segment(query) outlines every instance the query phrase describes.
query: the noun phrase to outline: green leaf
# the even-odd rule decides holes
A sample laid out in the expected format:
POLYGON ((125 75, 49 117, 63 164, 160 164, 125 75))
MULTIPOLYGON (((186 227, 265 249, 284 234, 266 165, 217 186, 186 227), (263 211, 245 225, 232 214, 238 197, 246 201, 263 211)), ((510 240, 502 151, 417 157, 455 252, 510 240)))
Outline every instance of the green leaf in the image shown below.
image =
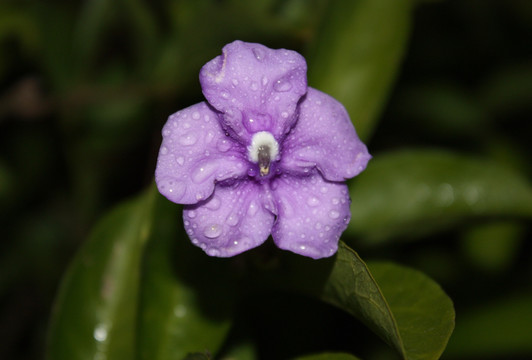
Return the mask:
POLYGON ((474 226, 463 233, 463 237, 460 244, 469 262, 482 270, 487 271, 492 273, 503 272, 509 268, 519 256, 524 240, 525 242, 526 225, 514 222, 503 221, 501 222, 491 222, 474 226))
POLYGON ((70 266, 64 278, 56 301, 51 323, 47 356, 49 360, 104 359, 133 359, 135 355, 135 336, 140 268, 142 251, 150 233, 151 219, 150 214, 156 190, 152 188, 141 196, 120 206, 105 217, 98 224, 70 266))
POLYGON ((454 311, 452 302, 437 284, 420 272, 394 264, 374 262, 371 266, 372 272, 354 251, 341 242, 329 279, 325 284, 323 295, 324 300, 343 309, 358 318, 399 352, 404 359, 421 360, 438 359, 446 345, 454 326, 454 311))
POLYGON ((364 140, 369 138, 376 124, 376 120, 388 94, 403 56, 410 28, 410 21, 413 5, 411 1, 384 0, 366 0, 354 1, 333 0, 323 20, 323 26, 314 45, 309 53, 309 85, 331 95, 344 104, 355 126, 360 137, 364 140))
POLYGON ((356 360, 360 359, 350 354, 344 353, 323 353, 321 354, 316 354, 303 356, 295 358, 294 360, 356 360))
POLYGON ((460 318, 445 354, 447 358, 456 358, 460 359, 471 358, 479 359, 492 358, 499 358, 504 359, 516 357, 525 359, 532 357, 532 333, 529 328, 532 321, 532 292, 516 295, 501 294, 505 298, 485 304, 477 304, 471 309, 462 309, 460 318))
POLYGON ((455 320, 455 314, 452 302, 439 285, 421 272, 396 264, 383 262, 368 262, 369 269, 384 295, 395 318, 404 346, 407 359, 438 359, 445 348, 454 328, 455 320))
POLYGON ((408 150, 377 156, 371 161, 366 171, 356 178, 350 189, 352 201, 351 208, 352 218, 347 231, 360 237, 362 241, 376 242, 390 239, 396 237, 422 235, 449 227, 470 218, 505 217, 532 217, 532 190, 526 180, 513 170, 495 162, 442 151, 422 149, 424 150, 408 150))
POLYGON ((182 359, 188 355, 207 351, 211 354, 215 354, 222 344, 230 328, 235 294, 235 277, 228 266, 233 260, 208 257, 198 248, 191 244, 180 223, 181 208, 159 195, 156 202, 152 238, 147 246, 143 270, 141 295, 138 354, 140 358, 149 360, 182 359))

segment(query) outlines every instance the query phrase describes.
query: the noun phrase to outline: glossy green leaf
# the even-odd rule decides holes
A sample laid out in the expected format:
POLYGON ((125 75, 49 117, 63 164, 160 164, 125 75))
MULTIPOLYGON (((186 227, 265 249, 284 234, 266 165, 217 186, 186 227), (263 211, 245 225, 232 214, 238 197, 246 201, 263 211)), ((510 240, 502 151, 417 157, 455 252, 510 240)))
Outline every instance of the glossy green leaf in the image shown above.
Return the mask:
POLYGON ((446 345, 454 326, 454 311, 452 302, 437 284, 420 272, 390 263, 372 263, 371 271, 354 251, 341 242, 334 266, 324 288, 323 299, 343 309, 358 318, 398 351, 404 359, 421 360, 438 359, 446 345))
POLYGON ((371 273, 378 284, 395 318, 399 332, 403 342, 405 351, 408 359, 438 359, 445 348, 454 328, 455 320, 455 315, 453 303, 438 284, 421 272, 397 264, 382 262, 367 262, 371 273))
POLYGON ((365 0, 355 1, 335 0, 330 2, 329 8, 323 19, 323 26, 309 55, 309 85, 327 93, 339 100, 347 109, 360 137, 364 140, 369 138, 376 123, 377 118, 393 82, 404 52, 410 28, 410 19, 413 6, 412 1, 382 0, 365 0))
POLYGON ((532 354, 532 333, 529 328, 532 321, 532 293, 525 291, 523 293, 514 295, 502 294, 500 300, 484 304, 480 303, 469 309, 463 309, 455 330, 445 354, 447 358, 458 359, 473 358, 477 359, 496 358, 504 359, 513 358, 530 358, 532 354))
POLYGON ((152 237, 146 250, 142 281, 139 330, 139 358, 149 360, 183 359, 186 355, 206 352, 214 355, 224 340, 231 325, 233 300, 235 295, 235 277, 230 272, 231 259, 219 259, 206 256, 202 250, 192 245, 181 224, 181 208, 159 195, 156 202, 152 237))
POLYGON ((532 217, 532 189, 525 179, 513 170, 495 162, 437 150, 410 150, 374 156, 365 172, 355 179, 350 189, 352 201, 351 208, 352 218, 347 231, 359 236, 363 240, 375 242, 402 236, 414 236, 443 229, 472 217, 532 217))
POLYGON ((51 360, 104 359, 133 359, 135 355, 135 335, 140 270, 142 251, 150 233, 151 218, 150 214, 156 190, 152 189, 139 197, 120 206, 105 217, 96 227, 89 238, 75 258, 64 278, 55 305, 50 331, 47 358, 51 360))
POLYGON ((303 356, 295 358, 294 360, 356 360, 360 359, 358 358, 353 355, 345 353, 324 353, 320 354, 316 354, 303 356))

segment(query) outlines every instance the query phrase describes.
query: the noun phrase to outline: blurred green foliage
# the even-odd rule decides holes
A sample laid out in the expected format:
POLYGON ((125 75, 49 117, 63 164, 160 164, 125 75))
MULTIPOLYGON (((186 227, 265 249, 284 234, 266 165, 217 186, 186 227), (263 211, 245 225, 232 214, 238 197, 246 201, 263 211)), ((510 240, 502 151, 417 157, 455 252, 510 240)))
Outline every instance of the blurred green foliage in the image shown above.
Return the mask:
POLYGON ((63 330, 60 324, 93 324, 63 334, 69 346, 87 346, 92 357, 132 348, 139 358, 163 359, 189 352, 188 358, 211 358, 210 350, 222 358, 253 359, 351 359, 393 359, 398 357, 378 338, 343 312, 320 301, 317 286, 327 280, 305 277, 298 260, 265 246, 228 264, 197 254, 179 227, 180 208, 161 199, 150 187, 163 124, 170 113, 202 100, 197 75, 202 64, 219 54, 223 45, 236 39, 298 50, 309 60, 309 85, 332 94, 343 102, 374 158, 362 175, 350 182, 353 219, 342 240, 366 259, 386 260, 368 264, 393 310, 403 308, 391 299, 413 301, 420 290, 411 290, 413 298, 397 297, 389 274, 381 278, 391 261, 416 268, 436 280, 456 304, 456 328, 442 359, 524 359, 532 357, 532 278, 531 211, 532 59, 532 2, 525 0, 445 0, 441 1, 371 0, 119 0, 115 1, 3 0, 0 4, 0 340, 0 359, 43 359, 53 300, 69 263, 74 259, 65 281, 86 277, 76 288, 63 285, 59 296, 68 304, 55 303, 68 317, 55 316, 52 328, 63 330), (95 294, 107 276, 120 280, 120 288, 111 287, 109 302, 101 302, 95 294), (105 332, 110 348, 100 348, 106 320, 122 325, 120 334, 105 332), (98 218, 112 206, 143 191, 143 195, 120 206, 91 232, 98 218), (127 252, 116 261, 108 256, 122 240, 127 252), (196 334, 208 334, 209 349, 195 347, 196 334), (228 272, 226 282, 217 283, 209 274, 228 272), (236 282, 250 287, 243 294, 236 290, 236 282))

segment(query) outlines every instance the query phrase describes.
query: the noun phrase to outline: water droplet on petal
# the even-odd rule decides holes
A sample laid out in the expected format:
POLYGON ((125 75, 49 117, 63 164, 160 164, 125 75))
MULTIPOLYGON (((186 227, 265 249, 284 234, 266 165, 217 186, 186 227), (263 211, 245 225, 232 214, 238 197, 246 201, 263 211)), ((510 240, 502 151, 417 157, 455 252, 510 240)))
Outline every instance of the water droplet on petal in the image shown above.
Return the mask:
POLYGON ((286 92, 292 89, 292 85, 288 80, 284 79, 280 79, 276 81, 273 86, 274 90, 278 92, 286 92))
POLYGON ((222 138, 218 140, 217 144, 217 148, 220 152, 224 152, 228 151, 231 147, 231 143, 226 139, 224 138, 222 138))
POLYGON ((211 210, 217 210, 220 208, 221 204, 219 197, 215 196, 212 199, 205 204, 205 207, 211 210))
POLYGON ((239 219, 236 213, 232 213, 227 217, 226 222, 227 224, 231 226, 236 226, 238 223, 239 219))
POLYGON ((186 213, 188 217, 192 219, 196 217, 197 214, 196 213, 194 210, 191 210, 186 213))
POLYGON ((184 157, 180 156, 176 158, 176 162, 180 165, 183 165, 185 160, 184 157))
POLYGON ((191 175, 191 177, 192 181, 198 184, 205 182, 208 178, 212 176, 217 169, 218 167, 217 163, 213 161, 208 161, 203 163, 194 169, 191 175))
POLYGON ((196 112, 193 112, 192 117, 194 120, 198 120, 200 117, 200 113, 198 111, 194 111, 196 112))
POLYGON ((205 139, 206 143, 210 143, 212 141, 214 137, 214 133, 210 131, 209 131, 206 136, 205 139))
POLYGON ((206 253, 210 256, 219 256, 220 254, 220 253, 219 249, 213 247, 211 248, 206 249, 206 253))
POLYGON ((340 201, 338 198, 332 198, 331 201, 333 205, 338 205, 340 201))
POLYGON ((239 85, 237 84, 239 83, 237 79, 232 79, 232 84, 235 86, 239 85))
POLYGON ((162 155, 166 155, 168 152, 168 148, 166 146, 162 146, 160 150, 160 152, 162 155))
POLYGON ((217 224, 213 224, 206 227, 203 234, 204 234, 205 237, 212 239, 219 237, 222 233, 222 226, 221 226, 217 224))
POLYGON ((253 48, 252 51, 255 57, 258 61, 260 61, 264 60, 265 54, 264 50, 260 48, 256 47, 257 48, 253 48))
POLYGON ((340 215, 340 213, 339 212, 335 210, 331 210, 328 215, 332 219, 337 219, 340 215))
POLYGON ((177 201, 180 200, 184 193, 186 187, 184 183, 168 179, 158 181, 158 187, 161 193, 173 201, 177 201))
POLYGON ((320 201, 319 200, 318 198, 314 197, 309 197, 307 200, 307 204, 312 207, 314 207, 318 205, 320 201))
POLYGON ((181 145, 188 146, 194 145, 197 141, 197 137, 193 134, 189 134, 191 133, 184 135, 179 138, 179 142, 181 145))
POLYGON ((251 217, 255 216, 256 215, 258 211, 258 206, 254 203, 256 202, 252 201, 249 206, 248 209, 247 214, 251 217))

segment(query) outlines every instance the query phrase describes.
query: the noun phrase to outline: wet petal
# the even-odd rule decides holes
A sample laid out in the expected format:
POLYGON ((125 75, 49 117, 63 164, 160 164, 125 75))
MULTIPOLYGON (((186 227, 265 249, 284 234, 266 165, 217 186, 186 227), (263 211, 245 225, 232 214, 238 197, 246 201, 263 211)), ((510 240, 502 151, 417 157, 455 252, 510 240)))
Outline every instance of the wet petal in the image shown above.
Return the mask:
POLYGON ((279 141, 293 125, 296 119, 295 113, 298 101, 307 92, 306 63, 303 57, 295 51, 282 49, 274 50, 259 44, 236 41, 225 46, 221 55, 207 63, 201 70, 200 77, 203 92, 209 103, 223 114, 224 123, 228 130, 236 134, 243 144, 248 144, 252 134, 261 131, 271 132, 275 137, 279 141))
POLYGON ((287 250, 316 259, 333 255, 337 250, 339 238, 346 228, 350 218, 349 205, 350 201, 347 187, 344 183, 328 182, 317 173, 312 176, 300 178, 287 176, 282 176, 274 180, 272 187, 277 210, 277 220, 272 230, 273 239, 278 247, 287 250))
POLYGON ((358 137, 354 127, 344 107, 337 101, 328 95, 309 87, 306 97, 300 104, 300 113, 298 121, 283 144, 281 160, 281 166, 288 171, 307 172, 314 168, 318 169, 326 179, 333 181, 342 181, 355 176, 364 170, 370 158, 367 148, 358 137))
POLYGON ((170 116, 162 131, 163 139, 159 153, 155 175, 155 179, 160 193, 173 202, 184 204, 194 204, 209 197, 213 191, 215 182, 231 178, 245 176, 248 164, 245 151, 242 146, 226 135, 222 130, 218 120, 218 114, 214 112, 204 103, 199 103, 176 113, 170 116))
POLYGON ((209 256, 228 257, 233 256, 260 245, 268 238, 274 221, 274 216, 269 210, 271 202, 270 195, 261 189, 262 185, 250 181, 248 182, 237 182, 231 186, 225 186, 217 185, 211 198, 204 202, 194 205, 186 206, 183 213, 185 228, 192 242, 203 249, 209 256))

